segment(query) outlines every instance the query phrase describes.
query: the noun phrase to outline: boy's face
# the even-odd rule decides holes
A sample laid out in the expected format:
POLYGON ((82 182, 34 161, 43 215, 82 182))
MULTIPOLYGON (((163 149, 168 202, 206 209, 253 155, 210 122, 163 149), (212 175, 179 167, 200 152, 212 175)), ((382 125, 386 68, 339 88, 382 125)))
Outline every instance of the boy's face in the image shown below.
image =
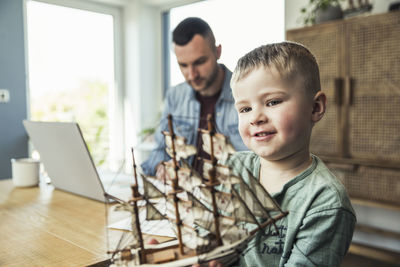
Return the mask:
POLYGON ((304 155, 304 153, 309 153, 309 141, 313 124, 316 120, 313 116, 315 105, 313 97, 302 88, 302 83, 297 79, 289 84, 281 79, 277 71, 264 68, 257 68, 250 73, 244 78, 235 84, 233 88, 233 95, 235 99, 235 105, 239 115, 239 132, 246 146, 262 158, 272 161, 280 160, 299 155, 304 155))

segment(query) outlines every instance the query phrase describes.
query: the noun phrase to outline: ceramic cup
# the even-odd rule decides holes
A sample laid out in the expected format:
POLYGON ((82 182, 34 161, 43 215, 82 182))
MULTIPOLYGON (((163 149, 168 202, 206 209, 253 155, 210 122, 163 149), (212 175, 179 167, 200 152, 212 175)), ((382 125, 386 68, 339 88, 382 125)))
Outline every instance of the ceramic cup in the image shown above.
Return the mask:
POLYGON ((40 169, 40 161, 30 158, 21 158, 19 159, 11 159, 12 169, 12 179, 14 186, 21 187, 25 187, 34 186, 39 183, 40 169))

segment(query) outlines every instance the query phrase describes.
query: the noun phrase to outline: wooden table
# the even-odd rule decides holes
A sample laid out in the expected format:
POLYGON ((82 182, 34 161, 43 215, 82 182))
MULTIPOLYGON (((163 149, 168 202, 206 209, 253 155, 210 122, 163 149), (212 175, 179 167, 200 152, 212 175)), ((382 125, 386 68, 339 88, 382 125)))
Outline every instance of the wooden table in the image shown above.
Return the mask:
MULTIPOLYGON (((108 259, 107 248, 108 240, 116 239, 121 235, 121 231, 106 231, 106 204, 58 190, 55 190, 53 186, 42 183, 39 187, 21 188, 14 187, 11 180, 1 180, 0 185, 0 266, 87 266, 108 259)), ((156 237, 158 241, 162 242, 172 238, 156 237)), ((144 240, 155 237, 145 235, 144 240)))
MULTIPOLYGON (((0 266, 88 266, 106 260, 110 257, 107 253, 109 240, 116 240, 121 236, 121 231, 115 230, 106 231, 106 204, 55 189, 53 186, 43 183, 36 187, 22 188, 14 187, 11 180, 0 180, 0 266)), ((161 242, 172 239, 167 237, 144 235, 145 242, 150 238, 154 238, 161 242)), ((113 217, 108 223, 124 218, 113 217)))
POLYGON ((22 188, 15 188, 10 180, 1 180, 0 185, 0 266, 86 266, 107 259, 105 204, 54 189, 52 185, 41 184, 40 187, 22 188))

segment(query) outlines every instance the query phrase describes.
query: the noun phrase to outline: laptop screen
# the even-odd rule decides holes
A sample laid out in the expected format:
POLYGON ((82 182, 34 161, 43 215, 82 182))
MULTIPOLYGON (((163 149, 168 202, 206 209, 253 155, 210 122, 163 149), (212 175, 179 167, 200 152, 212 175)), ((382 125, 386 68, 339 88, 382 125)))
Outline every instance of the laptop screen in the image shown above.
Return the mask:
POLYGON ((23 123, 33 145, 40 155, 40 159, 51 181, 55 188, 100 201, 105 201, 104 193, 104 189, 81 132, 78 124, 73 122, 41 122, 24 120, 23 123))

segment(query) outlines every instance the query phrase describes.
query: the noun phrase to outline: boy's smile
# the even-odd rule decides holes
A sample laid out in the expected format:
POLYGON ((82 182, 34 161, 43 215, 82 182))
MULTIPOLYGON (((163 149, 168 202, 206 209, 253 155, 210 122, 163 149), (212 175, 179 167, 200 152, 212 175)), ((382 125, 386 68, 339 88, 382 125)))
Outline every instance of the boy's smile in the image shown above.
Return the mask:
POLYGON ((276 133, 276 131, 261 131, 259 132, 258 132, 254 134, 254 138, 258 141, 267 141, 273 137, 276 133))
POLYGON ((300 82, 296 80, 290 83, 283 81, 277 71, 262 67, 254 70, 241 80, 235 83, 233 90, 233 95, 235 99, 235 105, 239 115, 239 131, 242 138, 247 147, 264 159, 272 161, 280 160, 298 155, 304 156, 309 153, 308 149, 312 126, 313 100, 312 96, 299 86, 300 82))

